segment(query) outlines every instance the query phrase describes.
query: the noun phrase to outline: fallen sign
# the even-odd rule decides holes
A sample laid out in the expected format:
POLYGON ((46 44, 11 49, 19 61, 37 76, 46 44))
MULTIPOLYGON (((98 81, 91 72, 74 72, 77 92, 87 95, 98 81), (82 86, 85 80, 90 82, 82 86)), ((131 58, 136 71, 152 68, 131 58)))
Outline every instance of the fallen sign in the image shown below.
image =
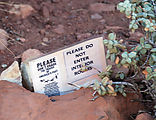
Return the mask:
POLYGON ((60 95, 65 94, 75 89, 75 87, 68 84, 69 83, 73 83, 79 85, 85 84, 89 82, 90 84, 94 79, 98 72, 94 69, 92 68, 95 68, 101 71, 104 71, 106 67, 105 52, 104 53, 103 37, 100 37, 92 39, 83 41, 83 42, 76 44, 66 48, 35 59, 25 62, 22 66, 22 70, 24 67, 23 73, 27 74, 27 76, 24 82, 28 85, 31 90, 33 86, 35 92, 44 94, 48 96, 60 95), (83 65, 87 66, 87 71, 85 72, 81 71, 81 69, 83 65))

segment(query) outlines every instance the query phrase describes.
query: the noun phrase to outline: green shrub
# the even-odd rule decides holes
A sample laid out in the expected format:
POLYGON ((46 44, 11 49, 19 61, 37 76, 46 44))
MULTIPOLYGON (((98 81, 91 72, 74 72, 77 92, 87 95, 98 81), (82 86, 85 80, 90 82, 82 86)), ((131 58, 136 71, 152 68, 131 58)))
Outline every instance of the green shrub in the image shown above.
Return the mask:
MULTIPOLYGON (((155 98, 156 100, 156 5, 155 0, 125 0, 124 2, 120 2, 117 6, 117 9, 126 14, 127 17, 131 19, 131 21, 129 25, 129 28, 134 32, 139 28, 143 29, 145 34, 145 37, 140 38, 140 43, 138 44, 134 47, 129 50, 125 49, 124 52, 121 52, 121 51, 117 53, 121 60, 119 64, 124 65, 126 65, 129 69, 135 73, 138 73, 134 76, 141 75, 143 75, 146 82, 145 82, 148 87, 148 91, 154 100, 155 98), (149 88, 148 84, 152 84, 151 85, 149 88)), ((108 51, 109 51, 113 50, 111 48, 110 50, 108 46, 108 51)), ((117 36, 114 34, 113 32, 114 36, 117 36)), ((109 45, 107 44, 106 44, 107 46, 109 45)))
MULTIPOLYGON (((103 40, 105 46, 107 47, 107 52, 106 59, 110 59, 113 63, 114 62, 117 67, 121 67, 122 66, 129 70, 130 74, 126 75, 121 71, 115 75, 120 79, 131 79, 135 84, 135 78, 140 78, 142 82, 144 82, 147 87, 146 92, 146 93, 150 95, 155 102, 156 100, 156 1, 154 0, 125 0, 124 2, 120 2, 117 6, 117 9, 121 12, 126 14, 126 17, 130 19, 129 29, 131 29, 133 33, 134 32, 138 29, 143 30, 144 32, 144 37, 140 38, 139 42, 129 49, 127 47, 123 41, 124 40, 117 40, 116 35, 115 33, 111 33, 108 35, 108 39, 103 40)), ((98 81, 94 84, 93 88, 99 95, 103 95, 107 94, 111 95, 116 96, 116 93, 119 92, 126 96, 124 88, 126 84, 127 85, 134 87, 134 86, 129 83, 125 82, 113 82, 110 78, 112 72, 110 68, 109 71, 99 73, 99 75, 102 80, 103 81, 98 81)))

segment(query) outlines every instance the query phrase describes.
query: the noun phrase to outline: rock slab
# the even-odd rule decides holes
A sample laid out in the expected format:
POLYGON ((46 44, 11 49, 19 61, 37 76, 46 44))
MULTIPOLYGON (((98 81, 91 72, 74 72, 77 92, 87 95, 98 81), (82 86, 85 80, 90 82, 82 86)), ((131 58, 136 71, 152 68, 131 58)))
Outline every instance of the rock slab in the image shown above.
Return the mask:
POLYGON ((89 8, 90 11, 99 13, 104 12, 110 12, 115 11, 115 4, 110 4, 98 3, 94 3, 90 5, 89 8))
POLYGON ((80 89, 80 90, 73 93, 62 96, 52 97, 51 99, 44 95, 36 93, 33 93, 29 91, 24 88, 17 85, 16 84, 5 81, 0 81, 0 120, 127 120, 129 115, 132 114, 137 113, 138 110, 141 109, 141 105, 138 103, 130 102, 131 99, 136 99, 140 97, 138 96, 133 94, 129 94, 126 98, 120 95, 116 97, 105 96, 99 98, 94 101, 90 101, 88 100, 92 98, 92 95, 90 95, 94 92, 90 89, 80 89))
POLYGON ((0 80, 4 80, 15 83, 22 86, 22 78, 21 73, 19 69, 19 65, 17 61, 14 61, 11 66, 10 66, 5 70, 1 73, 0 78, 0 80))
POLYGON ((135 120, 154 120, 150 114, 146 113, 142 113, 138 115, 137 116, 135 120))
POLYGON ((27 49, 27 50, 23 52, 22 57, 22 62, 27 61, 33 59, 34 59, 43 55, 43 53, 37 49, 27 49))

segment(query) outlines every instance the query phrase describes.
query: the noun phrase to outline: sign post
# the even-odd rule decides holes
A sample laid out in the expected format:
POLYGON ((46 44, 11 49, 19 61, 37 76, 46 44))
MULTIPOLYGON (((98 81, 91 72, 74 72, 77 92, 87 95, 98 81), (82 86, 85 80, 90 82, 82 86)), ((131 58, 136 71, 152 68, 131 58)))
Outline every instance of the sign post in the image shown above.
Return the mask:
POLYGON ((65 93, 75 89, 74 87, 68 84, 69 83, 84 84, 89 81, 91 81, 96 78, 92 76, 94 76, 98 73, 93 67, 101 71, 104 71, 106 67, 105 53, 104 50, 103 40, 102 36, 97 38, 91 39, 77 44, 67 48, 58 51, 41 57, 30 61, 28 63, 30 72, 28 72, 33 84, 34 90, 34 91, 38 93, 42 93, 49 96, 65 94, 65 93), (81 69, 83 65, 87 66, 87 71, 85 72, 81 71, 81 69))

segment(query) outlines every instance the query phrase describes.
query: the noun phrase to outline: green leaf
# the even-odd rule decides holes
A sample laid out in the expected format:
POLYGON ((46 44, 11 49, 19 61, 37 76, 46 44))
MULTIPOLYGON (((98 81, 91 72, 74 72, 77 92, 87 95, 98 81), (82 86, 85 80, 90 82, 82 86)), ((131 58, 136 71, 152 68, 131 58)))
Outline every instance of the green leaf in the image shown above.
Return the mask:
POLYGON ((152 71, 152 68, 148 67, 146 67, 146 71, 149 73, 153 72, 152 71))
POLYGON ((124 79, 125 76, 124 73, 120 73, 120 79, 124 79))
POLYGON ((123 7, 119 7, 117 8, 121 11, 119 12, 124 12, 125 10, 125 8, 123 7))
POLYGON ((122 53, 122 57, 125 58, 129 57, 128 56, 128 54, 129 53, 126 52, 122 53))
POLYGON ((115 62, 115 54, 111 54, 111 56, 110 57, 112 62, 115 62))
POLYGON ((130 65, 132 61, 131 58, 127 58, 126 60, 130 65))
POLYGON ((136 24, 134 24, 133 27, 133 29, 138 29, 138 25, 136 24))
POLYGON ((124 91, 122 94, 125 98, 127 95, 124 91))
POLYGON ((155 18, 155 15, 153 14, 148 14, 148 16, 155 18))
POLYGON ((136 57, 137 52, 136 54, 136 52, 131 52, 130 54, 129 52, 129 57, 132 58, 136 57))
POLYGON ((140 60, 138 56, 136 59, 136 61, 139 61, 140 60))
POLYGON ((116 47, 112 47, 114 48, 110 49, 110 53, 117 53, 118 52, 116 47))
POLYGON ((126 49, 126 46, 119 44, 115 44, 114 46, 122 49, 126 49))
POLYGON ((125 12, 126 16, 130 16, 131 15, 131 11, 127 9, 126 10, 125 12))
POLYGON ((149 65, 153 65, 154 63, 153 58, 151 56, 149 60, 149 65))
POLYGON ((153 55, 150 56, 152 57, 154 62, 156 62, 156 55, 151 54, 153 55))
MULTIPOLYGON (((135 24, 136 20, 132 20, 130 23, 131 26, 133 26, 135 24)), ((131 27, 131 28, 132 28, 133 27, 131 27)))
POLYGON ((145 17, 147 17, 147 13, 143 12, 143 17, 147 18, 145 17))
POLYGON ((153 47, 149 44, 145 44, 144 48, 145 47, 147 49, 151 49, 153 47))
POLYGON ((146 80, 150 80, 152 77, 150 74, 147 74, 146 80))
POLYGON ((132 3, 138 3, 140 1, 138 0, 131 0, 132 3))
POLYGON ((94 85, 93 88, 93 90, 96 90, 97 89, 94 85))
POLYGON ((156 72, 153 72, 152 75, 152 77, 156 77, 156 72))
POLYGON ((124 91, 124 89, 120 87, 119 89, 118 89, 120 93, 123 93, 124 91))
POLYGON ((106 91, 102 91, 101 94, 103 97, 106 93, 106 91))
POLYGON ((106 90, 104 86, 102 84, 101 86, 101 90, 105 92, 106 92, 106 90))
POLYGON ((102 95, 102 91, 103 90, 99 89, 97 91, 99 95, 102 95))
POLYGON ((111 40, 115 40, 116 38, 116 34, 114 33, 110 33, 108 36, 109 39, 111 40))
POLYGON ((94 83, 94 85, 97 89, 100 88, 100 84, 99 81, 96 80, 94 83))
POLYGON ((156 32, 153 32, 152 34, 152 38, 155 42, 156 40, 156 32))
POLYGON ((110 56, 109 50, 107 50, 106 58, 107 60, 110 56))
POLYGON ((142 12, 142 9, 139 7, 137 7, 137 12, 140 13, 142 12))
POLYGON ((108 65, 106 68, 106 71, 110 71, 112 69, 112 65, 108 65))
POLYGON ((150 27, 149 30, 150 32, 154 32, 155 30, 155 28, 154 27, 150 27))
POLYGON ((121 11, 119 12, 124 12, 125 11, 125 7, 123 7, 123 2, 121 2, 117 5, 117 9, 121 11))
POLYGON ((154 49, 151 49, 151 52, 156 52, 156 48, 152 48, 154 49))
POLYGON ((142 47, 140 44, 139 46, 137 46, 136 50, 139 51, 143 48, 142 47))
POLYGON ((118 69, 119 68, 121 67, 121 64, 118 64, 116 65, 118 69))
POLYGON ((140 44, 143 45, 144 45, 145 40, 142 36, 140 39, 140 44))
POLYGON ((107 47, 109 48, 107 49, 112 49, 114 47, 110 44, 109 43, 107 47))
POLYGON ((125 64, 126 63, 126 59, 122 59, 121 62, 121 64, 125 64))
POLYGON ((138 62, 135 60, 132 61, 133 65, 134 65, 138 62))
POLYGON ((153 8, 148 4, 144 4, 144 8, 143 9, 147 12, 151 10, 153 8))
POLYGON ((139 52, 143 55, 145 55, 147 51, 146 49, 143 49, 139 52))
MULTIPOLYGON (((139 13, 138 12, 137 17, 142 17, 143 15, 142 11, 141 13, 139 13)), ((142 19, 138 19, 138 21, 142 21, 142 19)))
POLYGON ((114 44, 112 40, 110 40, 109 43, 111 45, 113 45, 114 44))
POLYGON ((106 39, 104 40, 103 41, 103 42, 105 45, 108 44, 108 40, 106 39))
POLYGON ((120 86, 119 85, 115 85, 115 88, 119 88, 120 86))

